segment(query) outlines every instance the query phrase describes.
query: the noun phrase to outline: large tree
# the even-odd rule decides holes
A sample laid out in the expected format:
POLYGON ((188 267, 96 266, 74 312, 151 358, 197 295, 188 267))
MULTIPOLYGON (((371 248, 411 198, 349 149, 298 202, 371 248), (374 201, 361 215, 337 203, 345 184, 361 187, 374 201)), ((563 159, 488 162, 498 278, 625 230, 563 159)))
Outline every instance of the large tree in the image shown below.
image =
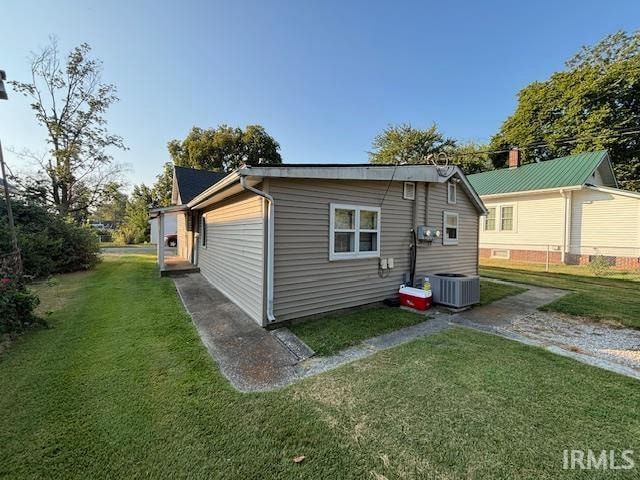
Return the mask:
POLYGON ((426 163, 428 155, 443 152, 455 146, 455 141, 444 136, 438 129, 435 123, 430 127, 425 129, 419 129, 405 123, 400 125, 391 125, 384 130, 374 138, 371 151, 369 153, 370 162, 376 164, 415 164, 426 163))
POLYGON ((152 193, 150 188, 143 184, 135 185, 126 205, 124 220, 117 231, 116 236, 117 240, 127 244, 148 242, 150 239, 149 210, 149 206, 152 202, 152 193))
POLYGON ((372 149, 369 153, 370 162, 376 164, 417 164, 428 163, 432 157, 436 156, 438 161, 444 161, 445 157, 449 163, 457 165, 467 174, 477 173, 493 168, 486 152, 487 146, 472 142, 460 144, 455 140, 447 137, 439 131, 436 124, 424 129, 415 128, 409 124, 400 125, 391 125, 374 138, 372 149))
MULTIPOLYGON (((522 149, 524 162, 544 160, 560 156, 599 149, 609 150, 617 177, 623 188, 640 191, 640 31, 630 34, 619 32, 608 36, 594 46, 585 46, 567 62, 565 70, 555 73, 546 81, 534 82, 519 92, 517 107, 513 115, 506 120, 497 134, 492 138, 491 147, 495 150, 505 150, 515 145, 522 149)), ((492 156, 495 166, 503 166, 506 161, 506 152, 492 156)))
POLYGON ((155 206, 164 207, 171 205, 172 197, 173 175, 173 162, 166 162, 163 166, 162 172, 156 176, 156 180, 151 190, 153 199, 152 202, 155 206))
POLYGON ((168 144, 169 153, 175 165, 215 171, 227 172, 239 167, 243 163, 248 165, 267 164, 278 164, 282 162, 279 151, 280 147, 277 141, 267 133, 261 125, 250 125, 243 129, 222 124, 216 128, 204 129, 194 126, 183 141, 171 140, 168 144))
POLYGON ((101 82, 102 63, 90 56, 90 46, 84 43, 72 50, 65 59, 61 58, 56 40, 52 38, 50 44, 31 57, 31 79, 25 82, 14 81, 10 84, 29 99, 37 120, 45 129, 49 152, 43 157, 30 155, 38 160, 41 168, 37 174, 46 180, 47 186, 45 200, 61 214, 79 218, 78 212, 84 212, 98 203, 104 188, 119 172, 119 166, 114 163, 109 149, 125 149, 123 138, 108 132, 105 115, 109 107, 118 100, 115 85, 101 82))

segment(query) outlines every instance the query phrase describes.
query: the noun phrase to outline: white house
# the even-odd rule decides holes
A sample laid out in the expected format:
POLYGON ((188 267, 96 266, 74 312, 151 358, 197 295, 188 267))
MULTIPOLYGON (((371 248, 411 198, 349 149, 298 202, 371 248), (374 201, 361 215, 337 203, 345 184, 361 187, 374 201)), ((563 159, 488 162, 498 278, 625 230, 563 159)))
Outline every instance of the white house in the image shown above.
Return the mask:
POLYGON ((499 258, 508 260, 576 264, 587 264, 596 256, 605 256, 613 266, 621 268, 640 268, 640 193, 618 189, 607 151, 584 153, 532 164, 520 165, 520 153, 515 149, 510 152, 508 168, 471 175, 467 177, 483 201, 489 212, 481 224, 479 245, 481 258, 499 258))

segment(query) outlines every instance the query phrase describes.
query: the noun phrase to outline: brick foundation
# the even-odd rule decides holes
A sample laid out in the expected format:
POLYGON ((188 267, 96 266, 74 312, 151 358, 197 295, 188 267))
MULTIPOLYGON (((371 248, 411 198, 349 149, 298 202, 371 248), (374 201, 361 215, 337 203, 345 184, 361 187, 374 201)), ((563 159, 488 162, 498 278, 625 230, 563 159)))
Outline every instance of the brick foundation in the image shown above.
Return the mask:
MULTIPOLYGON (((500 250, 509 250, 509 259, 503 259, 506 261, 539 263, 546 263, 547 259, 547 252, 535 250, 519 250, 515 249, 501 248, 500 250)), ((640 257, 626 257, 604 256, 604 257, 612 268, 623 270, 640 270, 640 257)), ((566 254, 565 264, 585 266, 589 264, 594 256, 588 255, 566 254)), ((549 263, 558 264, 562 263, 562 256, 560 251, 549 252, 549 263)), ((479 258, 490 258, 501 259, 498 257, 492 257, 492 248, 479 248, 479 258)))
MULTIPOLYGON (((525 262, 546 263, 547 259, 547 251, 529 250, 510 250, 510 260, 518 262, 525 262)), ((549 263, 561 263, 562 259, 561 253, 556 251, 557 252, 548 252, 549 263)))

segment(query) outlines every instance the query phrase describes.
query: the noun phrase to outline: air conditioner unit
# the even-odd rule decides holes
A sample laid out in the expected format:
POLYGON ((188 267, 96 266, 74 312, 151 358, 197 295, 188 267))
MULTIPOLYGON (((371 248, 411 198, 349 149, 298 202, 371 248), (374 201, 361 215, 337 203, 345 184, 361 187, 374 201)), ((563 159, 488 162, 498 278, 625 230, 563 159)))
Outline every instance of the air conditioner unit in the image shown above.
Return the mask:
POLYGON ((428 275, 432 286, 433 302, 457 308, 466 307, 480 302, 480 290, 479 277, 452 273, 437 273, 437 274, 428 275))

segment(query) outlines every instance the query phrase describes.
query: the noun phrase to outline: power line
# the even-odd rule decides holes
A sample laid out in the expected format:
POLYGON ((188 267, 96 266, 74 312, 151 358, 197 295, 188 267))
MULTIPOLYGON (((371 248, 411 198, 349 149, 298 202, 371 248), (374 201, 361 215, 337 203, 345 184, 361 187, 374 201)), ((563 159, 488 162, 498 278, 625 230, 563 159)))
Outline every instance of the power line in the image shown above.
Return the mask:
MULTIPOLYGON (((640 133, 640 129, 631 130, 627 129, 624 131, 619 131, 614 135, 610 135, 606 133, 602 133, 601 135, 594 135, 590 136, 581 135, 570 137, 565 137, 552 142, 547 141, 537 142, 515 147, 521 150, 528 150, 545 147, 549 147, 557 145, 561 145, 569 143, 575 143, 589 139, 596 139, 605 136, 608 138, 618 138, 622 136, 636 134, 640 133)), ((454 158, 455 157, 483 154, 492 154, 507 153, 512 149, 501 149, 499 150, 479 150, 468 152, 455 152, 451 154, 454 158)))

